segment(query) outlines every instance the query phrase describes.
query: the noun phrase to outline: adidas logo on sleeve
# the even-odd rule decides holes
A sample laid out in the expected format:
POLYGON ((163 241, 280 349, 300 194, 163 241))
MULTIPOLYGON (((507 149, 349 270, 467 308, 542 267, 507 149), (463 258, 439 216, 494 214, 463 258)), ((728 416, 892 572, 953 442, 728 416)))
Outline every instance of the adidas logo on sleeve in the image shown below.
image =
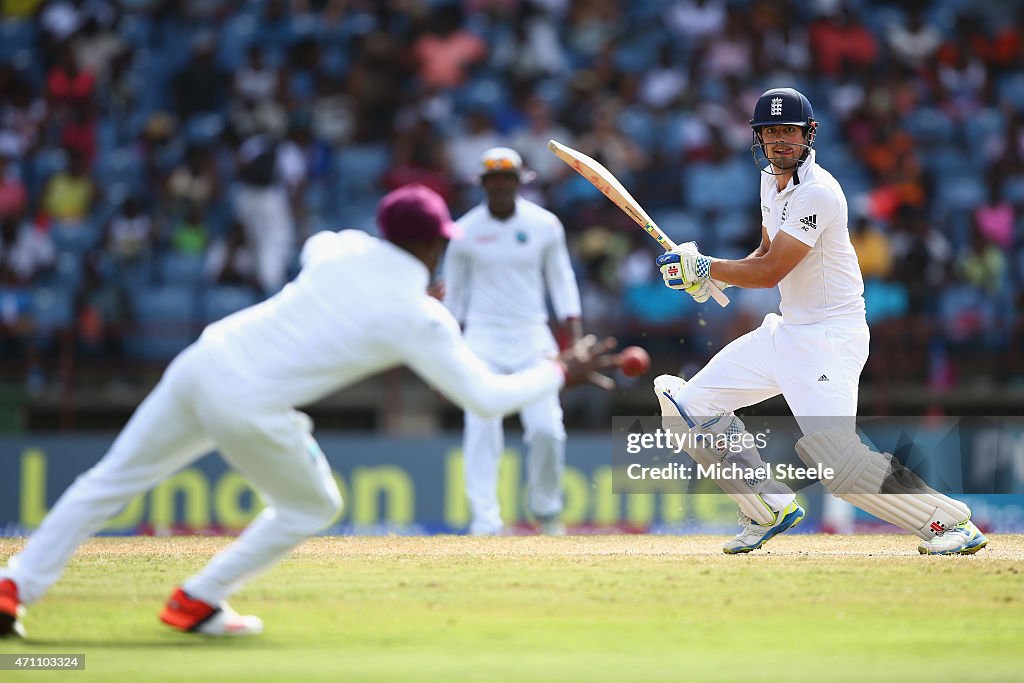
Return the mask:
POLYGON ((817 216, 815 214, 807 217, 801 218, 799 222, 805 227, 801 228, 806 232, 808 232, 812 229, 816 229, 816 222, 817 216))

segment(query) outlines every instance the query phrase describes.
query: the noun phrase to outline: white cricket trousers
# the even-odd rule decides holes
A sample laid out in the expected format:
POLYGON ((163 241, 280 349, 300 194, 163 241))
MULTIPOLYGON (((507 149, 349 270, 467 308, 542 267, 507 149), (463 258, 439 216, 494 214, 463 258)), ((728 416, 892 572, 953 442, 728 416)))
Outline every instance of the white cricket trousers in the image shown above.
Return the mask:
POLYGON ((283 187, 275 186, 264 188, 240 184, 235 191, 234 199, 236 216, 243 226, 246 236, 254 251, 257 265, 257 279, 266 294, 276 293, 287 282, 287 271, 295 244, 295 230, 287 193, 283 187))
MULTIPOLYGON (((767 314, 759 327, 733 341, 716 354, 706 366, 688 380, 676 401, 690 417, 709 418, 755 404, 782 393, 804 435, 827 427, 852 432, 855 428, 860 375, 868 357, 870 336, 866 324, 842 320, 803 325, 784 324, 779 314, 767 314)), ((783 509, 792 500, 793 494, 765 494, 765 501, 775 510, 783 509)))
POLYGON ((231 378, 208 354, 199 341, 184 351, 174 360, 154 390, 137 409, 104 457, 66 490, 21 552, 14 556, 0 576, 13 579, 25 604, 39 599, 60 576, 73 552, 126 504, 216 447, 224 459, 249 480, 267 507, 234 542, 182 586, 191 596, 216 605, 254 576, 271 566, 302 540, 328 526, 341 509, 341 497, 325 458, 310 433, 312 421, 298 411, 266 408, 232 390, 231 378))
MULTIPOLYGON (((519 414, 528 451, 526 461, 529 511, 536 517, 551 517, 559 514, 563 507, 562 484, 564 469, 566 437, 558 392, 554 392, 522 408, 519 414)), ((465 414, 463 448, 465 485, 471 513, 470 533, 478 534, 497 533, 503 526, 498 495, 499 466, 504 447, 503 418, 483 418, 467 410, 465 414)), ((557 353, 557 345, 547 323, 521 326, 499 326, 469 325, 464 333, 468 345, 494 372, 510 373, 525 369, 557 353)))
POLYGON ((678 398, 689 416, 706 417, 729 413, 782 394, 804 433, 834 426, 853 430, 858 402, 859 378, 868 356, 870 335, 867 326, 844 321, 799 325, 784 324, 779 314, 766 315, 761 326, 731 342, 712 358, 710 362, 690 379, 678 398))

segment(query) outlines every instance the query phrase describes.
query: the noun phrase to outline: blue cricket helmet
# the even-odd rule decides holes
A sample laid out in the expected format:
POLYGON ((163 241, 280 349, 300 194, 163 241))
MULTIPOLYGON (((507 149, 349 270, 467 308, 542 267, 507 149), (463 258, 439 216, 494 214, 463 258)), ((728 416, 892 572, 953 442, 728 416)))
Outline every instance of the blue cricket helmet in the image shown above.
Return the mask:
POLYGON ((799 167, 808 157, 815 138, 818 123, 814 118, 812 106, 807 98, 800 92, 792 88, 776 88, 765 91, 758 99, 755 105, 753 115, 749 122, 752 129, 753 142, 751 151, 755 164, 764 172, 777 176, 783 169, 768 156, 760 131, 762 127, 770 125, 797 125, 804 128, 806 144, 802 145, 804 151, 797 163, 799 167))

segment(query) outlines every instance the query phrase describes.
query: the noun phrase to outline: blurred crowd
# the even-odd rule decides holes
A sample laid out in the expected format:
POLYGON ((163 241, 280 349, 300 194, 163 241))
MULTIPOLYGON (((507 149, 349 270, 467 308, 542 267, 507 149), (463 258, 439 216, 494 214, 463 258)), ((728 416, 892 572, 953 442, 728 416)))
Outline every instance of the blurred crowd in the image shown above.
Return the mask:
POLYGON ((352 227, 374 231, 373 208, 383 192, 407 182, 423 182, 445 195, 457 216, 482 198, 472 176, 480 153, 497 144, 517 148, 538 178, 523 191, 555 211, 566 225, 581 287, 586 327, 640 341, 678 366, 697 363, 778 305, 775 291, 740 291, 727 313, 665 289, 653 267, 654 244, 608 201, 545 150, 552 137, 602 160, 676 241, 697 240, 705 254, 737 258, 759 243, 758 170, 751 160, 749 118, 757 94, 770 87, 795 86, 810 98, 818 121, 817 160, 840 180, 849 198, 851 231, 866 281, 868 316, 883 371, 941 387, 966 379, 951 358, 1006 359, 997 379, 1024 380, 1024 339, 1019 311, 1024 303, 1024 3, 999 0, 878 1, 874 0, 461 0, 5 0, 0 31, 0 353, 33 389, 68 380, 69 366, 107 363, 116 373, 138 361, 165 362, 208 322, 275 292, 296 272, 298 246, 314 231, 352 227))

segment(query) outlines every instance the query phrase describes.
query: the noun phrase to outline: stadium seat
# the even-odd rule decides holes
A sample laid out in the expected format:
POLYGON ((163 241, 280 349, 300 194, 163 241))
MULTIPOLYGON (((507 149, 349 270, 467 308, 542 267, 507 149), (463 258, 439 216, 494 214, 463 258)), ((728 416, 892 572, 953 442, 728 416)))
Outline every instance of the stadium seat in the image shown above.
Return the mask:
POLYGON ((194 287, 166 285, 146 288, 129 293, 134 319, 134 326, 127 339, 127 348, 132 355, 145 360, 156 361, 167 361, 183 349, 195 339, 197 330, 197 321, 194 287))
POLYGON ((999 80, 997 86, 999 99, 1006 101, 1017 113, 1024 112, 1024 74, 1018 71, 999 80))
POLYGON ((201 254, 181 254, 172 252, 161 255, 157 262, 157 271, 160 282, 166 285, 194 285, 199 283, 203 274, 205 263, 205 257, 201 254))
POLYGON ((954 131, 954 124, 945 114, 936 109, 928 107, 921 107, 908 114, 903 121, 904 128, 918 143, 933 142, 946 143, 951 141, 954 131))
POLYGON ((100 231, 94 221, 87 219, 79 223, 67 223, 55 221, 50 228, 50 234, 59 252, 70 252, 80 254, 95 246, 98 242, 100 237, 100 231))
POLYGON ((254 304, 260 300, 260 296, 248 287, 219 285, 206 289, 200 296, 200 309, 202 323, 205 325, 220 319, 254 304))
POLYGON ((664 211, 659 211, 656 216, 652 216, 668 237, 678 244, 689 241, 701 242, 704 235, 706 234, 696 216, 693 212, 679 209, 664 211))
POLYGON ((721 164, 698 163, 686 169, 683 183, 685 199, 689 208, 706 211, 717 210, 742 209, 756 201, 758 189, 757 183, 759 179, 751 172, 746 162, 736 157, 731 157, 721 164))
POLYGON ((60 330, 69 328, 73 325, 74 317, 74 292, 72 288, 56 286, 36 288, 32 296, 32 313, 34 322, 33 337, 43 350, 48 350, 54 341, 54 334, 60 330))
POLYGON ((348 145, 338 151, 335 158, 335 172, 337 176, 337 185, 340 192, 339 202, 344 203, 364 199, 368 196, 375 197, 380 194, 379 181, 390 166, 390 152, 384 144, 348 145))

